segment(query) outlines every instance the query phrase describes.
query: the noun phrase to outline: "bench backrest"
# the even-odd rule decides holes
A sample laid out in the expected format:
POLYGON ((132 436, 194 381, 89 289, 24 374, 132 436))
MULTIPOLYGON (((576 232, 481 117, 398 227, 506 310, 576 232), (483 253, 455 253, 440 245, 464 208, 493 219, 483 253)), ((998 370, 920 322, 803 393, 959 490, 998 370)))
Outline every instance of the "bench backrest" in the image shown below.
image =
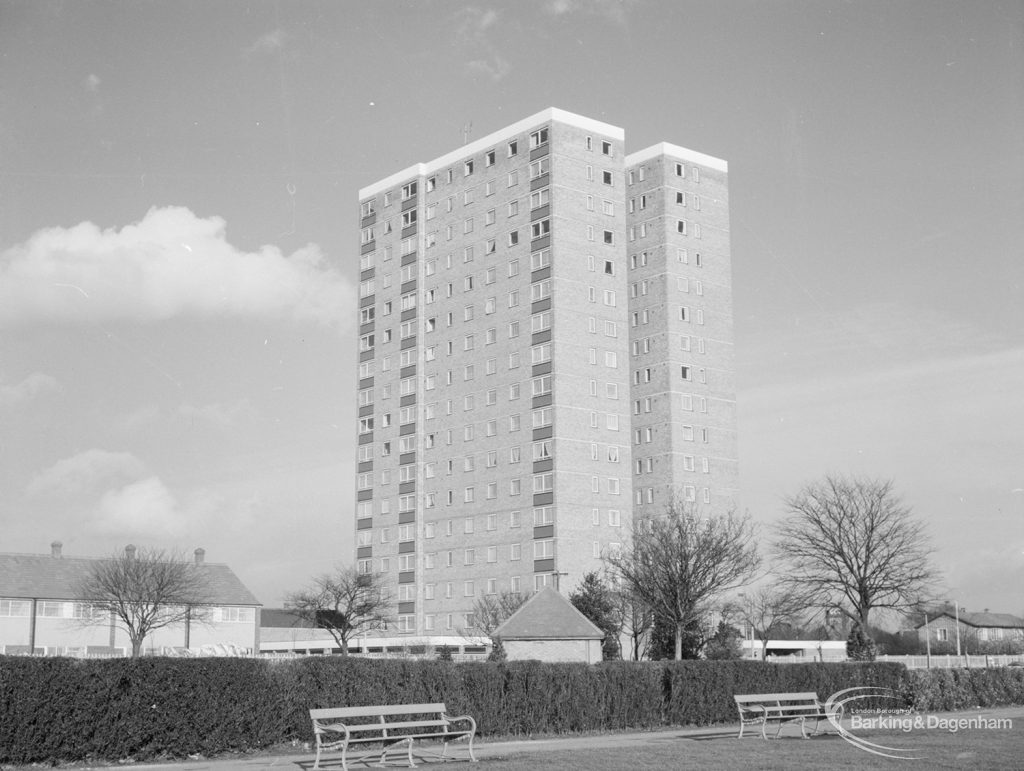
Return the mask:
POLYGON ((788 702, 818 702, 817 694, 813 692, 805 692, 803 693, 788 693, 766 694, 740 695, 734 696, 735 702, 740 705, 788 702))
POLYGON ((444 703, 422 704, 380 705, 371 706, 309 709, 311 719, 315 721, 332 720, 342 720, 348 718, 362 718, 385 717, 399 715, 426 714, 437 714, 446 712, 446 707, 444 703))

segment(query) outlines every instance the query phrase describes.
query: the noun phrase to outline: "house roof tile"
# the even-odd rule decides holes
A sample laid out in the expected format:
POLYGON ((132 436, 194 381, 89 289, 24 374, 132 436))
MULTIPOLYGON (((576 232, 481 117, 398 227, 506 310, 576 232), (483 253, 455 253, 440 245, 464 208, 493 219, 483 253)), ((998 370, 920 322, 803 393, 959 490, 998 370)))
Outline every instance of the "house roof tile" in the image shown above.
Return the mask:
MULTIPOLYGON (((0 597, 14 599, 79 600, 76 588, 87 574, 91 565, 104 558, 89 558, 23 554, 0 553, 0 597)), ((206 572, 209 581, 210 603, 216 605, 260 606, 260 602, 226 564, 202 562, 194 567, 206 572)))
POLYGON ((546 587, 528 600, 502 624, 494 632, 492 636, 507 640, 586 639, 603 639, 604 633, 554 588, 546 587))

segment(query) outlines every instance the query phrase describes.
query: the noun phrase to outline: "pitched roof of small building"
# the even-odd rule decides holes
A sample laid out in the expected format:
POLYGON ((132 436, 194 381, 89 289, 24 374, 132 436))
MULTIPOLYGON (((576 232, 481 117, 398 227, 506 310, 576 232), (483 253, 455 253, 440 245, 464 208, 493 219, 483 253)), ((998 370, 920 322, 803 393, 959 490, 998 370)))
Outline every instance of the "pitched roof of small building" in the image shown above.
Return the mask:
MULTIPOLYGON (((963 624, 977 628, 1024 628, 1024 619, 1011 614, 1001 613, 960 611, 958 620, 963 624)), ((929 619, 929 625, 934 624, 937 618, 945 617, 955 621, 957 616, 951 611, 944 611, 935 617, 929 619)), ((923 621, 914 628, 920 628, 925 625, 923 621)))
POLYGON ((605 633, 591 621, 554 588, 547 587, 534 595, 493 632, 492 636, 504 640, 589 639, 603 639, 605 633))
POLYGON ((268 628, 314 628, 314 624, 307 618, 297 611, 289 608, 262 608, 260 616, 260 627, 265 629, 268 628))
MULTIPOLYGON (((0 598, 16 599, 78 600, 77 588, 92 564, 105 558, 64 557, 56 550, 50 555, 0 553, 0 598)), ((203 562, 196 563, 196 569, 204 571, 208 577, 209 603, 215 605, 260 606, 260 602, 240 580, 227 565, 203 562)))

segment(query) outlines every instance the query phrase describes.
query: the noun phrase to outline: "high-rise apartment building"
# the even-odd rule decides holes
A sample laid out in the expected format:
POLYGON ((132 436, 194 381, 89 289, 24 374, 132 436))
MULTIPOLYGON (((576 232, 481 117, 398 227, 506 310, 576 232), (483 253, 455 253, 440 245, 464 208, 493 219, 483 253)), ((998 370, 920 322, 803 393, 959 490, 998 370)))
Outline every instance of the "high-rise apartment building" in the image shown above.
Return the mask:
POLYGON ((383 573, 396 598, 397 631, 429 635, 458 633, 473 626, 472 608, 484 596, 507 591, 530 592, 549 584, 570 592, 586 572, 602 568, 601 554, 624 543, 633 517, 657 516, 672 497, 710 507, 731 505, 737 488, 726 163, 667 143, 626 156, 623 129, 551 108, 433 160, 407 169, 360 190, 359 413, 356 540, 358 570, 383 573))

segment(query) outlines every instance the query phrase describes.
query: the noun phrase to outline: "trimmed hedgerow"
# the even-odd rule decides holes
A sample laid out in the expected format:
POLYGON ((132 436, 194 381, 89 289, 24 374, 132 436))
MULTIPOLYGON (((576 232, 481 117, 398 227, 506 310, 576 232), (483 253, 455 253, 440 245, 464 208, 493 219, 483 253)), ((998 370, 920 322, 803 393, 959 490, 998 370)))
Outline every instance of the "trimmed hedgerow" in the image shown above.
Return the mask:
MULTIPOLYGON (((810 663, 775 665, 752 661, 701 661, 670 662, 665 663, 666 721, 670 724, 685 724, 702 725, 736 720, 736 708, 733 696, 738 694, 814 692, 823 700, 843 689, 861 686, 875 686, 891 689, 902 705, 906 699, 906 668, 899 663, 810 663)), ((875 698, 857 702, 857 707, 893 706, 892 700, 875 698)))
POLYGON ((909 692, 912 706, 919 711, 948 711, 976 707, 987 707, 1024 704, 1024 668, 996 668, 992 669, 949 669, 913 670, 909 672, 909 692))
MULTIPOLYGON (((342 657, 313 657, 284 661, 249 659, 179 659, 157 658, 96 660, 0 657, 0 764, 168 758, 258 750, 278 743, 312 740, 309 708, 445 701, 451 715, 472 714, 482 735, 528 735, 729 722, 735 721, 733 694, 814 691, 822 698, 845 688, 869 685, 890 688, 919 710, 943 710, 1024 702, 1024 669, 907 671, 900 663, 818 663, 778 665, 747 661, 611 662, 590 666, 579 664, 545 664, 536 661, 455 663, 442 661, 376 660, 342 657)), ((891 700, 876 706, 893 707, 891 700)))

